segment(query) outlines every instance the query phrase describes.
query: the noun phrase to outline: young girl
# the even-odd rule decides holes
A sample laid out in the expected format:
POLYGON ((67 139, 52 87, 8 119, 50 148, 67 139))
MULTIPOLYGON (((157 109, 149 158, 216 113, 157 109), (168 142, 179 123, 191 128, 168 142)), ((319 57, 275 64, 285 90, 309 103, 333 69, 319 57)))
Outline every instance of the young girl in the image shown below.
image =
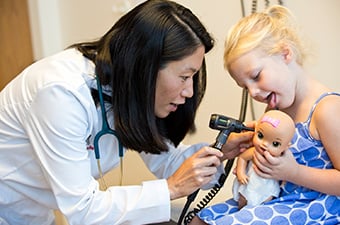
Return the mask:
POLYGON ((278 109, 285 112, 293 118, 296 128, 296 134, 293 139, 291 148, 279 157, 273 157, 267 152, 260 150, 255 151, 254 163, 256 172, 260 177, 282 180, 281 192, 279 197, 269 202, 256 206, 246 206, 239 210, 237 204, 234 200, 229 200, 224 203, 212 206, 201 211, 198 215, 201 220, 195 218, 191 223, 198 224, 204 222, 212 224, 340 224, 340 140, 339 136, 340 128, 340 121, 337 117, 340 110, 340 95, 312 78, 303 67, 304 60, 306 54, 293 17, 287 8, 280 6, 273 6, 263 13, 255 13, 240 20, 231 30, 226 41, 224 59, 226 68, 232 77, 240 87, 247 88, 252 98, 260 102, 266 103, 268 109, 278 109))
POLYGON ((295 131, 294 123, 290 116, 283 112, 278 110, 270 110, 265 113, 262 116, 258 121, 255 128, 255 133, 253 140, 254 147, 250 148, 241 154, 239 156, 237 160, 236 178, 233 185, 233 192, 234 198, 238 203, 239 210, 246 205, 250 205, 254 206, 270 200, 274 197, 278 196, 280 192, 279 181, 272 179, 268 179, 258 176, 254 170, 252 161, 255 150, 269 152, 272 156, 277 157, 283 154, 283 152, 289 148, 291 139, 292 139, 295 131))
POLYGON ((48 225, 55 224, 53 210, 57 209, 63 214, 70 225, 79 224, 138 224, 150 224, 169 221, 170 217, 171 201, 188 195, 204 185, 213 185, 219 176, 217 168, 224 159, 235 157, 252 136, 252 132, 233 135, 223 147, 221 152, 205 144, 185 145, 181 143, 188 132, 195 131, 195 116, 206 90, 206 75, 205 54, 212 49, 214 41, 198 18, 187 8, 172 1, 160 0, 150 0, 143 2, 125 14, 98 40, 76 44, 66 50, 40 60, 28 67, 7 85, 0 93, 0 224, 23 225, 23 224, 48 225), (105 173, 118 166, 121 158, 128 149, 138 152, 148 168, 158 179, 143 182, 139 185, 123 186, 110 186, 105 190, 101 190, 96 179, 100 177, 101 169, 105 173), (112 135, 99 136, 107 133, 110 127, 112 135), (101 166, 96 166, 100 154, 101 166))

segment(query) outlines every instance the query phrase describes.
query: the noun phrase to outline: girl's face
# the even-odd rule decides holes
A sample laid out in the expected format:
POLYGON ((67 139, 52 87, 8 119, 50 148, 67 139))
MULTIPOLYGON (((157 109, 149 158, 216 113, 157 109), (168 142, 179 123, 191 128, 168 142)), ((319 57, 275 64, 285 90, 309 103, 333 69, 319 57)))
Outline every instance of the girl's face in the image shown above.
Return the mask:
POLYGON ((201 46, 191 55, 186 57, 181 60, 168 63, 165 68, 159 70, 156 83, 155 106, 155 115, 160 118, 165 118, 172 112, 176 111, 178 105, 185 103, 186 98, 191 98, 193 95, 193 77, 200 68, 201 68, 205 52, 205 48, 201 46))
POLYGON ((296 81, 289 69, 289 65, 290 59, 288 55, 283 53, 278 55, 268 56, 261 51, 256 49, 241 56, 231 63, 228 67, 229 72, 233 78, 240 87, 248 89, 250 96, 260 102, 266 103, 268 105, 268 109, 282 109, 287 108, 293 104, 295 96, 295 89, 296 81))

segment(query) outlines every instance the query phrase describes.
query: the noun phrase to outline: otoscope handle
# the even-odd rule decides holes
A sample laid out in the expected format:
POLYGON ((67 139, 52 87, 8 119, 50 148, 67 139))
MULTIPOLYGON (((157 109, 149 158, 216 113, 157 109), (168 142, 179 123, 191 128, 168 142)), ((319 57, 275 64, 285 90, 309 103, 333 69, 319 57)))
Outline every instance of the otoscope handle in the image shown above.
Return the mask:
POLYGON ((231 130, 227 129, 223 130, 221 130, 216 138, 216 141, 212 147, 217 148, 215 149, 221 150, 223 146, 226 142, 230 133, 231 133, 231 130))
MULTIPOLYGON (((212 147, 217 148, 215 149, 221 150, 223 145, 225 144, 231 131, 227 129, 223 130, 221 130, 218 135, 216 139, 216 141, 212 147)), ((197 190, 188 196, 187 198, 190 203, 194 201, 200 189, 197 189, 197 190)), ((223 181, 219 181, 220 184, 225 182, 223 181)), ((224 179, 225 180, 226 176, 224 179)))
MULTIPOLYGON (((210 120, 209 127, 213 129, 220 130, 215 142, 212 146, 213 147, 221 151, 224 144, 225 144, 228 138, 230 133, 233 132, 239 133, 243 131, 254 131, 254 129, 247 127, 240 121, 232 118, 217 114, 212 114, 210 120)), ((214 196, 221 187, 222 187, 233 165, 234 158, 227 161, 225 168, 225 174, 221 175, 218 181, 217 189, 213 189, 214 191, 214 196)), ((190 205, 195 199, 200 189, 198 189, 187 197, 187 201, 184 207, 178 222, 178 225, 181 225, 186 212, 190 206, 190 205)), ((211 199, 211 195, 209 195, 210 200, 204 203, 205 206, 211 199)), ((195 210, 190 212, 196 213, 195 210)))

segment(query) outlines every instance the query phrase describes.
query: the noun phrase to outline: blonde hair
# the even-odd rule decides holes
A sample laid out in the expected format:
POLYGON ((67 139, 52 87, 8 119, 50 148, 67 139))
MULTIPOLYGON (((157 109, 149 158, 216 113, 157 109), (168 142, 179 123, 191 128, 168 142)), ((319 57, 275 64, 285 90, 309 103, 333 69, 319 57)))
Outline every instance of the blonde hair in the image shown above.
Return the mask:
POLYGON ((306 49, 300 36, 299 28, 292 13, 285 7, 279 5, 275 5, 268 8, 265 12, 259 13, 254 13, 242 19, 230 29, 225 43, 224 60, 224 65, 226 69, 235 59, 248 52, 255 49, 259 49, 270 55, 274 55, 280 53, 284 47, 289 46, 292 50, 298 64, 303 65, 306 54, 306 49))

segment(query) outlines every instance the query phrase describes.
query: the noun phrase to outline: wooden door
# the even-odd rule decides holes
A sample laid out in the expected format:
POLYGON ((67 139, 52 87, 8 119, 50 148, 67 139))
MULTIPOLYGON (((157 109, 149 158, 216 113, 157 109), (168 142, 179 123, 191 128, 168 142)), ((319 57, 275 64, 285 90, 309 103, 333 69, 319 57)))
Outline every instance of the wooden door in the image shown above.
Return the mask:
POLYGON ((33 57, 31 39, 29 20, 27 0, 0 0, 0 90, 11 80, 27 66, 33 62, 33 57))

